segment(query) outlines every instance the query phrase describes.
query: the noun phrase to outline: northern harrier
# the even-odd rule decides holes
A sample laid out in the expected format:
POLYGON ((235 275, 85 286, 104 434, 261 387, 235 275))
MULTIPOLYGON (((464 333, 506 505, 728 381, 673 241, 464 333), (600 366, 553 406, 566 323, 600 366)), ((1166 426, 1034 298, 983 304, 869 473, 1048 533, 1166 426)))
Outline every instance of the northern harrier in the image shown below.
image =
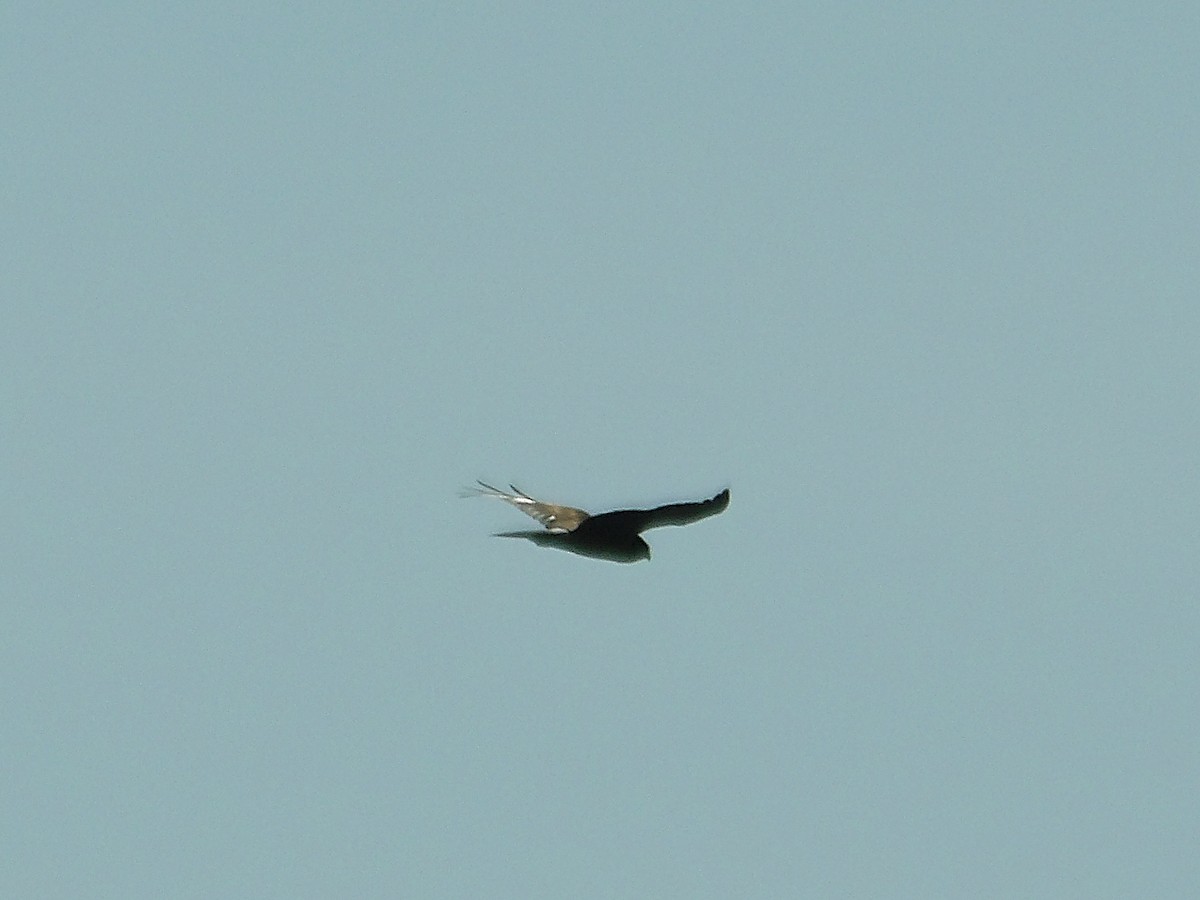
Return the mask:
POLYGON ((579 509, 537 501, 510 484, 512 493, 507 493, 480 481, 478 488, 470 488, 463 495, 489 496, 506 501, 540 522, 546 530, 520 531, 499 533, 495 536, 527 539, 540 546, 562 549, 581 555, 618 562, 631 563, 650 558, 650 549, 639 533, 651 528, 669 525, 685 525, 722 512, 729 505, 730 493, 727 488, 710 499, 697 502, 671 504, 644 510, 619 510, 593 515, 579 509))

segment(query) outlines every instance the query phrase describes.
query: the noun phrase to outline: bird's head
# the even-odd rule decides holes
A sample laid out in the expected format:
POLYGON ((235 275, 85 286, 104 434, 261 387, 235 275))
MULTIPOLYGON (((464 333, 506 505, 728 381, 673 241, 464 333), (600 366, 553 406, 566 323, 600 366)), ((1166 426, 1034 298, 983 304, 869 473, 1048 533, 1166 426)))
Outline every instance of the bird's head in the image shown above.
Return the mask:
POLYGON ((649 560, 651 556, 650 546, 638 535, 634 534, 628 536, 626 540, 595 543, 577 544, 569 548, 578 554, 620 563, 634 563, 644 560, 649 560))
POLYGON ((627 547, 623 549, 624 557, 619 561, 632 563, 644 560, 650 560, 651 556, 651 550, 649 546, 640 535, 633 535, 627 547))

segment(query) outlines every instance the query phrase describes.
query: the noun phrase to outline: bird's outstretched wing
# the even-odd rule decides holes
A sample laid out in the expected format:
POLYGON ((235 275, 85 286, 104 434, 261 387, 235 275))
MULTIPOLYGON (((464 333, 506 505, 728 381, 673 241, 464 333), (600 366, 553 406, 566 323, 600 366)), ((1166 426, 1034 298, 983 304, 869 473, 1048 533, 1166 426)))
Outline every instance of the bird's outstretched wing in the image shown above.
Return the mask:
POLYGON ((578 527, 580 523, 589 518, 589 514, 580 509, 541 502, 530 497, 511 484, 512 493, 507 493, 479 480, 480 488, 468 488, 464 494, 494 497, 506 501, 535 519, 551 532, 569 532, 578 527))
POLYGON ((697 502, 670 504, 647 510, 620 510, 595 516, 595 520, 611 518, 611 525, 639 533, 652 528, 671 525, 686 525, 717 514, 725 510, 730 502, 730 490, 726 489, 710 499, 697 502))

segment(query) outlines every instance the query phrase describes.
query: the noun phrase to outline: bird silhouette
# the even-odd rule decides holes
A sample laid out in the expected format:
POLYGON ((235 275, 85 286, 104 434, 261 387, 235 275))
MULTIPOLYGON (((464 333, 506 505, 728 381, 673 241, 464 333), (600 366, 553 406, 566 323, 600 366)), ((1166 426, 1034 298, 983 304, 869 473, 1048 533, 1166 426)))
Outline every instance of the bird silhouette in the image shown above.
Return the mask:
POLYGON ((618 510, 592 515, 581 509, 548 503, 534 499, 513 485, 510 494, 479 480, 478 486, 466 489, 463 496, 491 496, 511 504, 541 523, 545 530, 502 532, 494 536, 526 539, 540 546, 564 550, 585 556, 622 563, 631 563, 650 558, 650 548, 641 535, 644 530, 669 525, 685 525, 723 512, 729 504, 730 492, 727 488, 709 500, 670 504, 650 509, 618 510))

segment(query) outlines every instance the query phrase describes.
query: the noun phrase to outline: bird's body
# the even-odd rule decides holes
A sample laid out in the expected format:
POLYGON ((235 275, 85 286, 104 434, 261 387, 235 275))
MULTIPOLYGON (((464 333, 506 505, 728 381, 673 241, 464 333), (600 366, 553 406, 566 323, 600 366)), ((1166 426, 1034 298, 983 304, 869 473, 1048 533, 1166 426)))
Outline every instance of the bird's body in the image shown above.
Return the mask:
POLYGON ((728 506, 730 495, 728 488, 707 501, 671 504, 651 509, 620 510, 592 515, 580 509, 536 501, 511 484, 512 493, 505 492, 479 481, 480 487, 468 489, 474 495, 489 496, 506 501, 539 521, 546 530, 499 533, 495 536, 523 538, 542 546, 560 549, 589 557, 628 563, 650 558, 650 549, 639 533, 645 530, 666 525, 684 525, 721 512, 728 506))

